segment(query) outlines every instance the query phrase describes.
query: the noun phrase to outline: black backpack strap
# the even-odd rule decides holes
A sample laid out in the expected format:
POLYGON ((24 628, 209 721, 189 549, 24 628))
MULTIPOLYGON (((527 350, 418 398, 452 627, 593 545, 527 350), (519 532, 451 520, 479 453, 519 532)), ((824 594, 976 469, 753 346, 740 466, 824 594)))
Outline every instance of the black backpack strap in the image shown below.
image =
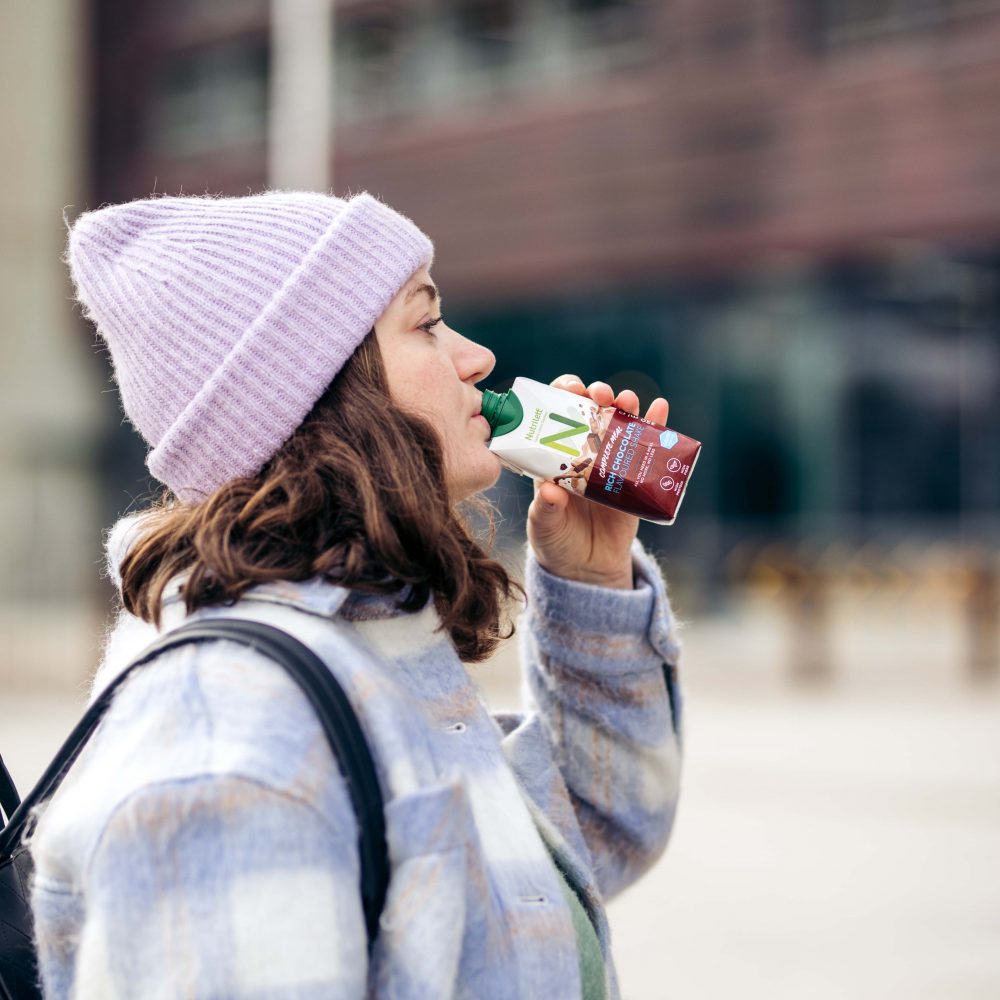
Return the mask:
POLYGON ((4 816, 9 819, 20 804, 20 799, 13 781, 1 757, 0 758, 0 807, 4 816))
MULTIPOLYGON (((160 637, 123 671, 88 709, 30 793, 19 806, 14 802, 8 825, 0 833, 0 859, 7 857, 18 844, 30 812, 55 791, 99 723, 119 688, 134 671, 165 651, 187 643, 223 639, 248 646, 281 665, 298 684, 316 712, 347 786, 358 824, 362 896, 370 948, 375 939, 388 885, 389 867, 386 843, 383 801, 371 753, 355 713, 338 681, 318 656, 298 640, 278 628, 250 620, 227 618, 215 618, 190 622, 160 637)), ((0 788, 6 778, 14 800, 18 794, 1 764, 0 788)))

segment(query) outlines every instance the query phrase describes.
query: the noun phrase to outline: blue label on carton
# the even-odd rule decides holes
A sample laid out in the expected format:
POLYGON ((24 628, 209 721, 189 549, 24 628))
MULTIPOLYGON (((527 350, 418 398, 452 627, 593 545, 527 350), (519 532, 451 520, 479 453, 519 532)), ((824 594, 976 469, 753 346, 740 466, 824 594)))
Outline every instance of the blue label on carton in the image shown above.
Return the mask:
POLYGON ((667 449, 671 449, 678 443, 679 437, 676 431, 666 429, 660 435, 659 440, 660 446, 667 449))

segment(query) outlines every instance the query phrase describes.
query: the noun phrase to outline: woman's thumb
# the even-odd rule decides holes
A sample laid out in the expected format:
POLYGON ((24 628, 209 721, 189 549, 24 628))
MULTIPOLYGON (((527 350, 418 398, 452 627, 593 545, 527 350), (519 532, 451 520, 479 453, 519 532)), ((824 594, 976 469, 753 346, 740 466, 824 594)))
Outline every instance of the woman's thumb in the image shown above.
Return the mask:
POLYGON ((564 490, 554 484, 546 482, 539 486, 537 498, 542 513, 551 516, 565 511, 569 497, 564 490))

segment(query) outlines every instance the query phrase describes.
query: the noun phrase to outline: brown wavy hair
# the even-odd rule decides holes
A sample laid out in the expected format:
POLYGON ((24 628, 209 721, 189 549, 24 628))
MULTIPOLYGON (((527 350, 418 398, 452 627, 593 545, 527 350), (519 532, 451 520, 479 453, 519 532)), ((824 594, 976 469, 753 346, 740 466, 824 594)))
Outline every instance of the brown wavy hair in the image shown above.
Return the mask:
POLYGON ((188 614, 203 606, 234 603, 256 583, 280 580, 299 581, 318 577, 359 591, 396 595, 398 606, 409 612, 423 607, 431 598, 462 659, 474 662, 484 659, 515 630, 506 609, 515 595, 524 596, 524 590, 488 552, 494 533, 493 511, 481 497, 456 509, 447 495, 443 444, 431 424, 392 405, 378 344, 371 331, 294 434, 256 475, 230 481, 199 504, 183 503, 167 491, 146 516, 141 536, 121 564, 123 605, 131 613, 159 625, 163 593, 170 579, 186 573, 181 592, 188 614), (485 525, 485 538, 477 541, 466 512, 478 515, 485 525))

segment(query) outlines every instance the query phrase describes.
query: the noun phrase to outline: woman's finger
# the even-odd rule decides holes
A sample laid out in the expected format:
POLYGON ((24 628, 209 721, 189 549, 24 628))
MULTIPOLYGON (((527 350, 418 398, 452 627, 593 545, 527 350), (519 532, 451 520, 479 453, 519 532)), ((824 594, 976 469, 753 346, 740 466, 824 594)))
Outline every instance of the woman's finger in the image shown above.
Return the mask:
POLYGON ((556 387, 582 395, 586 395, 586 389, 582 380, 578 376, 571 374, 563 374, 558 377, 549 384, 556 387))
MULTIPOLYGON (((588 396, 600 406, 614 405, 634 415, 638 415, 640 408, 640 402, 636 393, 630 389, 625 389, 616 397, 613 389, 607 382, 596 381, 585 386, 580 377, 571 373, 565 373, 553 380, 550 385, 581 395, 588 396)), ((644 418, 656 423, 665 424, 670 406, 664 398, 658 397, 651 405, 644 418)))
POLYGON ((636 393, 630 389, 626 389, 621 392, 614 401, 614 405, 623 410, 633 415, 638 415, 639 411, 639 399, 636 393))
POLYGON ((593 400, 601 406, 609 406, 614 403, 615 395, 610 385, 604 382, 596 381, 590 384, 587 388, 587 392, 593 400))
POLYGON ((669 404, 667 400, 661 397, 657 397, 650 405, 644 419, 662 426, 666 426, 669 413, 669 404))

